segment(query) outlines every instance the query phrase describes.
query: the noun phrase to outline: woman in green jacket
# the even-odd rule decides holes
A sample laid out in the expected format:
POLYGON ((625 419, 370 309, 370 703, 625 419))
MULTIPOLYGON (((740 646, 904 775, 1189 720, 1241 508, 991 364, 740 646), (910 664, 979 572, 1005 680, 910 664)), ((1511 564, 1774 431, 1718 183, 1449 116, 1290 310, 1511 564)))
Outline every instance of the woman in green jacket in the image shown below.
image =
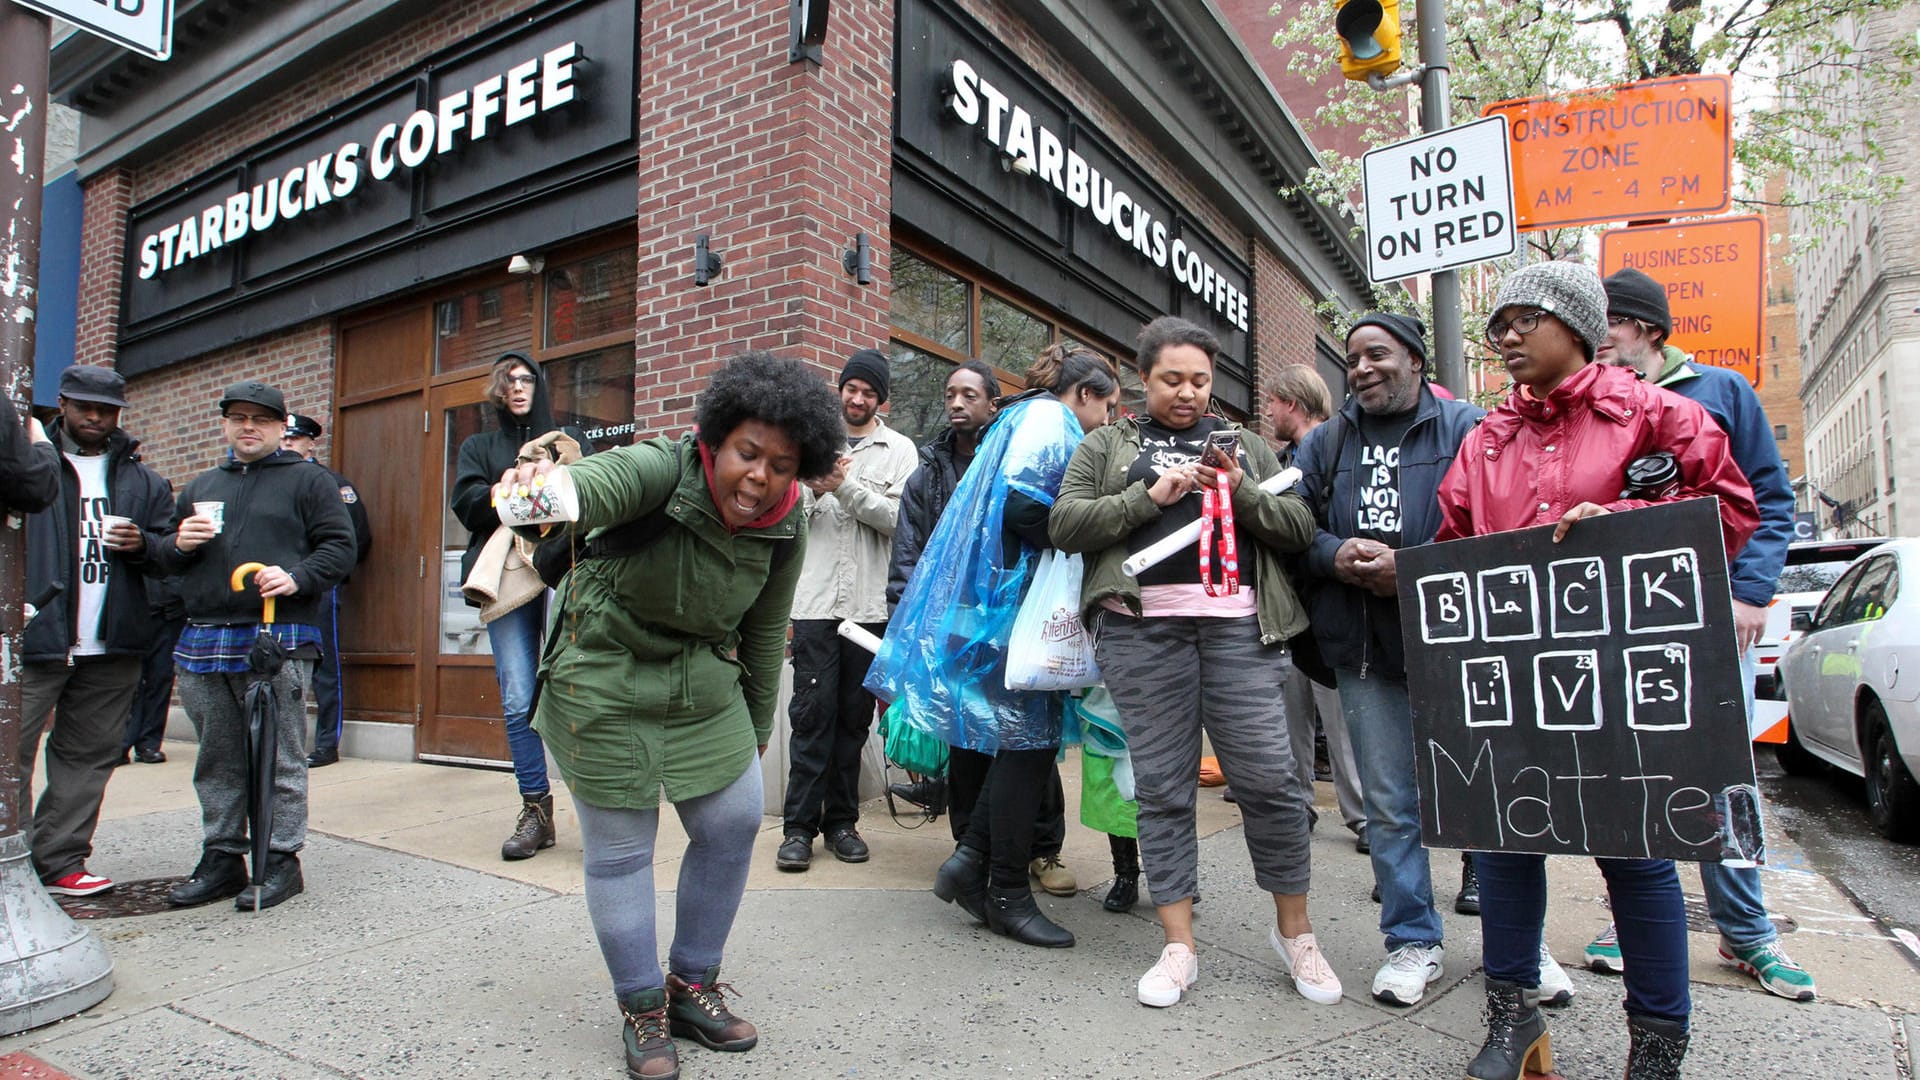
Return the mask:
POLYGON ((799 363, 756 352, 737 357, 715 375, 697 403, 696 431, 677 440, 661 437, 556 468, 548 461, 507 471, 500 490, 550 482, 563 469, 579 496, 575 535, 585 538, 584 554, 561 584, 540 666, 541 689, 534 722, 572 793, 583 837, 586 903, 619 1000, 629 1076, 655 1080, 679 1075, 672 1036, 690 1037, 715 1050, 744 1051, 756 1045, 756 1028, 726 1009, 719 980, 719 962, 743 893, 763 801, 759 757, 770 736, 789 617, 805 539, 796 480, 830 474, 845 439, 838 400, 824 380, 799 363), (675 935, 663 980, 655 935, 653 850, 662 791, 690 836, 678 881, 675 935))
POLYGON ((1191 902, 1197 887, 1196 788, 1203 729, 1238 800, 1256 883, 1273 896, 1277 918, 1269 939, 1302 996, 1325 1005, 1340 1001, 1341 984, 1317 944, 1307 912, 1309 865, 1308 798, 1295 772, 1280 688, 1291 665, 1285 642, 1305 627, 1305 616, 1284 571, 1281 556, 1305 550, 1315 533, 1311 510, 1297 495, 1262 492, 1257 483, 1280 470, 1265 442, 1208 413, 1217 339, 1187 320, 1163 316, 1142 329, 1135 358, 1146 392, 1148 417, 1113 424, 1089 434, 1073 455, 1050 515, 1049 532, 1058 549, 1088 553, 1082 599, 1084 620, 1095 629, 1096 658, 1126 735, 1137 790, 1139 853, 1167 942, 1159 958, 1138 983, 1138 1000, 1152 1007, 1172 1006, 1197 977, 1191 902), (1129 578, 1120 567, 1127 557, 1197 521, 1204 525, 1201 544, 1129 578))

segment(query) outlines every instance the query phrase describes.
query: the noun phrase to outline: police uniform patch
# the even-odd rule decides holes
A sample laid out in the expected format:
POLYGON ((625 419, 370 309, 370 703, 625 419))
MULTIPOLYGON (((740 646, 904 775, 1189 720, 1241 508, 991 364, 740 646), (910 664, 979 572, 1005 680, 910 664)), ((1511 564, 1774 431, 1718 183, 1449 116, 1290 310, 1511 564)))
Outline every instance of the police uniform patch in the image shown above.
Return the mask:
POLYGON ((358 501, 357 493, 351 485, 342 485, 339 490, 343 503, 352 504, 358 501))

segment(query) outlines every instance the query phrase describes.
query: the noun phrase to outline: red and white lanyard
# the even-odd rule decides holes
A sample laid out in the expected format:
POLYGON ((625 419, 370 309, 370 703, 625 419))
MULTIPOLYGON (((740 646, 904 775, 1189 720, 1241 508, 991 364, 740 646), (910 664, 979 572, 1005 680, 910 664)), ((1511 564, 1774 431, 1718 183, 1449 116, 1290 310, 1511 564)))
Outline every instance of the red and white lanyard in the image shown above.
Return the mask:
POLYGON ((1227 470, 1219 467, 1216 471, 1216 487, 1203 489, 1203 511, 1198 545, 1199 575, 1208 596, 1231 596, 1239 592, 1239 569, 1235 525, 1227 470), (1213 583, 1211 551, 1213 534, 1217 528, 1220 534, 1221 566, 1224 584, 1218 587, 1213 583))

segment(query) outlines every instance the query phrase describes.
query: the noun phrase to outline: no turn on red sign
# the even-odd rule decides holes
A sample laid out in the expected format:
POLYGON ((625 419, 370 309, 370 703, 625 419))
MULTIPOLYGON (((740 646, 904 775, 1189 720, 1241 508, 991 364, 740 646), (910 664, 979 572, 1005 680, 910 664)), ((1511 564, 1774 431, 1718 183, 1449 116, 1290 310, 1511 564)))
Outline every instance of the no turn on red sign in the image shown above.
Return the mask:
POLYGON ((1505 116, 1495 116, 1369 151, 1363 157, 1362 170, 1369 280, 1382 283, 1508 256, 1518 247, 1505 116))

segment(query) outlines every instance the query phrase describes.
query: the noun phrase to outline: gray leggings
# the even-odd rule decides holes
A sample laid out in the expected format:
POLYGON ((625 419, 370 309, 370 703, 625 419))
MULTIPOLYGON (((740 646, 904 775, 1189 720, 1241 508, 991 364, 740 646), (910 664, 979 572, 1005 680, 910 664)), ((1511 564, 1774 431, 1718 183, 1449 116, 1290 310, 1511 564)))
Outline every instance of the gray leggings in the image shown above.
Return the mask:
POLYGON ((1095 654, 1126 733, 1138 794, 1139 845, 1154 904, 1171 904, 1195 895, 1197 885, 1196 791, 1204 727, 1242 814, 1246 841, 1258 887, 1275 894, 1305 894, 1310 879, 1310 841, 1306 794, 1295 772, 1281 687, 1292 661, 1283 647, 1262 647, 1256 618, 1136 618, 1108 611, 1101 614, 1095 654))
MULTIPOLYGON (((707 969, 719 964, 744 891, 754 839, 762 823, 763 798, 760 762, 756 755, 742 775, 722 790, 673 804, 689 837, 677 885, 675 934, 668 959, 671 971, 688 982, 701 982, 707 969)), ((596 807, 575 797, 574 802, 583 838, 586 901, 597 939, 618 995, 665 985, 658 958, 653 860, 660 811, 596 807)))

